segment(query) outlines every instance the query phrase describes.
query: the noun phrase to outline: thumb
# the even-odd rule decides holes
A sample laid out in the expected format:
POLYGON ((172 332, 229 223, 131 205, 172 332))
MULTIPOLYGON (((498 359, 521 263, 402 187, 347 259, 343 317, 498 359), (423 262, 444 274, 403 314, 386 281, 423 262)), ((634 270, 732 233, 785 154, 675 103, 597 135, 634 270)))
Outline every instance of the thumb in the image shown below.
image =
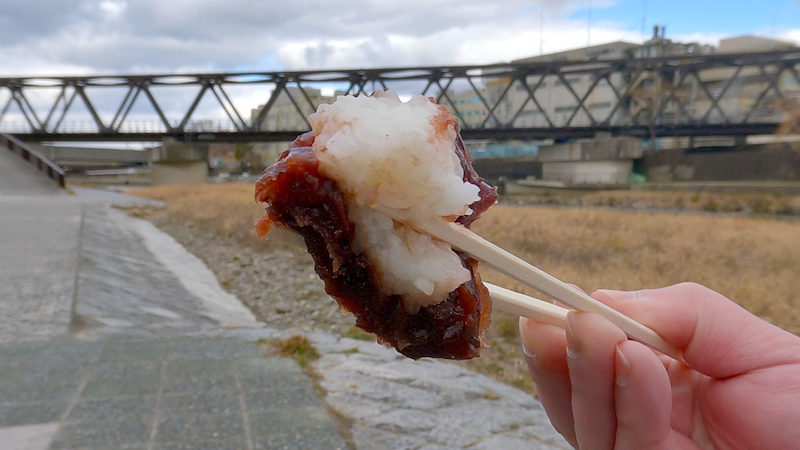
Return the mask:
POLYGON ((771 365, 800 360, 800 338, 772 325, 753 315, 715 291, 694 283, 682 283, 670 287, 632 292, 605 290, 594 292, 593 297, 651 328, 666 340, 682 350, 687 364, 701 373, 716 378, 724 378, 771 365))

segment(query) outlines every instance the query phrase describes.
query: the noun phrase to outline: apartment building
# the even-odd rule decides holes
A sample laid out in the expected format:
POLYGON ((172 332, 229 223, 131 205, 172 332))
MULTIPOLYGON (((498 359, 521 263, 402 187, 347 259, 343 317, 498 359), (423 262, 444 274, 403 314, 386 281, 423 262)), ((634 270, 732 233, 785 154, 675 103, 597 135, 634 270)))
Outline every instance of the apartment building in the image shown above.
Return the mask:
POLYGON ((466 129, 482 127, 484 122, 488 116, 488 110, 476 91, 472 87, 452 93, 448 92, 447 98, 440 98, 440 103, 446 105, 453 115, 459 120, 461 127, 466 129))

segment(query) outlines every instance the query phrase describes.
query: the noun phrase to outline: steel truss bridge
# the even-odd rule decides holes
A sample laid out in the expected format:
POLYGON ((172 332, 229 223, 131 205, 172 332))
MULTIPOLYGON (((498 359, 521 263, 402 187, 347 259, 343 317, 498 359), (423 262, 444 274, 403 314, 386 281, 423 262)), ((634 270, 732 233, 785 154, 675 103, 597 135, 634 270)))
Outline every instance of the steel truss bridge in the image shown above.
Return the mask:
POLYGON ((0 77, 0 131, 22 140, 49 141, 156 141, 169 136, 183 140, 236 141, 286 141, 309 129, 308 117, 329 94, 369 94, 377 90, 394 89, 403 97, 421 93, 447 105, 460 120, 463 134, 467 139, 529 139, 590 137, 599 132, 642 137, 677 136, 741 136, 773 133, 789 108, 800 99, 800 50, 764 53, 693 55, 633 59, 532 62, 483 65, 270 72, 79 76, 0 77))

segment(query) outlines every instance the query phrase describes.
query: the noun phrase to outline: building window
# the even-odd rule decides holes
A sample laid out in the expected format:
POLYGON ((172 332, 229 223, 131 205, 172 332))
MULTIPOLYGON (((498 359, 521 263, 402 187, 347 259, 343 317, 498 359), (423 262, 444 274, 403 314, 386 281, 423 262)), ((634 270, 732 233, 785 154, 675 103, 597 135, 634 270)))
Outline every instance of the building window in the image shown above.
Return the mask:
POLYGON ((598 103, 593 103, 589 105, 589 109, 591 110, 606 109, 611 107, 611 103, 609 102, 600 102, 598 103))
MULTIPOLYGON (((571 78, 566 78, 567 83, 571 86, 573 86, 581 82, 581 77, 569 77, 571 78)), ((555 85, 558 86, 564 85, 561 79, 560 78, 556 80, 555 85)))

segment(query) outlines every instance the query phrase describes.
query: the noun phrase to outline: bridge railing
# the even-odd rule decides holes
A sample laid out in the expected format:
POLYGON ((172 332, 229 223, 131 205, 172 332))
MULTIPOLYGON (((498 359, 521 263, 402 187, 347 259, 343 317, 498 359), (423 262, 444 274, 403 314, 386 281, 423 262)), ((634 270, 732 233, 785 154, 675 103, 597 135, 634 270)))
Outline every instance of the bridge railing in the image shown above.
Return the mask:
POLYGON ((3 146, 23 159, 34 166, 38 170, 48 177, 55 181, 60 187, 65 188, 65 171, 55 163, 32 147, 28 144, 22 142, 15 137, 4 134, 0 134, 0 146, 3 146))
POLYGON ((734 135, 771 133, 784 117, 784 106, 800 98, 800 50, 762 53, 688 55, 607 60, 541 61, 485 65, 267 72, 0 78, 0 128, 30 139, 115 139, 226 135, 249 139, 278 140, 309 129, 308 116, 322 103, 331 102, 336 94, 369 94, 377 90, 393 89, 403 97, 424 94, 447 106, 459 120, 465 137, 566 137, 591 135, 599 131, 646 136, 724 134, 734 135), (135 124, 156 124, 145 129, 135 124))

